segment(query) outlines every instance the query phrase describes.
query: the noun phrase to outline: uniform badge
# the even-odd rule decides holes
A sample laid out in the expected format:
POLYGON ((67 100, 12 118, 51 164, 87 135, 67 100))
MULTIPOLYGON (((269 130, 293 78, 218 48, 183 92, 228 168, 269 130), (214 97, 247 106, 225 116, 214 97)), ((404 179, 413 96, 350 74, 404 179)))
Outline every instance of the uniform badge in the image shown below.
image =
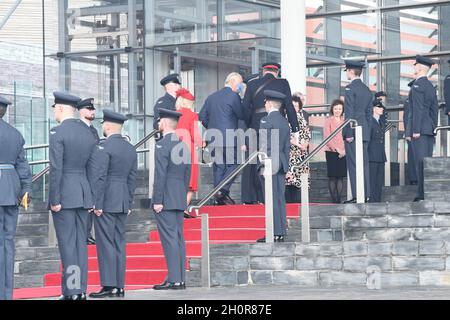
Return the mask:
POLYGON ((351 91, 351 89, 350 88, 346 88, 346 91, 351 91))
POLYGON ((414 88, 419 88, 419 86, 418 85, 414 85, 414 88))
POLYGON ((156 145, 157 150, 158 149, 162 149, 163 147, 160 145, 156 145))
POLYGON ((163 102, 164 101, 159 101, 158 104, 162 104, 163 102))
POLYGON ((56 131, 52 130, 50 132, 51 135, 55 135, 56 133, 56 131))

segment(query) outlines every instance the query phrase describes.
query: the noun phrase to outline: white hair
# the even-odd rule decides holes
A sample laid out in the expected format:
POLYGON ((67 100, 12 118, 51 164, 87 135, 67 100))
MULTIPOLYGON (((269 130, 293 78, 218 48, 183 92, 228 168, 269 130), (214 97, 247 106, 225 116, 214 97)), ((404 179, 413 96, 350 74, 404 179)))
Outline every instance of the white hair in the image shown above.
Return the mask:
POLYGON ((239 78, 242 79, 242 75, 236 72, 231 72, 233 73, 230 73, 227 77, 225 81, 225 86, 231 85, 230 84, 233 79, 239 78))

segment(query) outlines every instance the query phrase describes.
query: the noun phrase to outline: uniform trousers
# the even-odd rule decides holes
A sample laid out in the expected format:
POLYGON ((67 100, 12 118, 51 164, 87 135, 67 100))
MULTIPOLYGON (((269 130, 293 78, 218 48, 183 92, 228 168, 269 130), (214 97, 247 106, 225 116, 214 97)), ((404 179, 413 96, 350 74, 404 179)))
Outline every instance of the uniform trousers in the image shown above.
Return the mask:
POLYGON ((433 153, 433 149, 435 140, 434 136, 421 135, 419 139, 412 139, 412 146, 414 154, 415 161, 416 167, 416 172, 418 180, 418 190, 417 197, 420 199, 424 199, 424 159, 427 157, 432 157, 433 153))
MULTIPOLYGON (((349 143, 345 140, 345 146, 347 166, 349 174, 351 186, 352 195, 355 200, 357 194, 356 177, 356 141, 349 143)), ((368 152, 369 142, 364 142, 363 145, 364 169, 364 178, 365 198, 368 198, 370 195, 370 175, 369 156, 368 152)))
POLYGON ((80 208, 75 209, 63 209, 58 213, 53 213, 52 216, 54 223, 62 265, 62 294, 65 296, 78 295, 87 291, 88 259, 87 242, 86 244, 87 232, 87 224, 88 210, 80 208))
POLYGON ((377 203, 381 202, 382 196, 382 189, 384 184, 385 168, 385 163, 383 162, 370 162, 370 202, 373 203, 377 203))
POLYGON ((16 232, 19 211, 17 206, 0 206, 0 300, 12 300, 14 285, 14 264, 15 248, 14 239, 16 232))
POLYGON ((163 210, 160 214, 156 214, 157 226, 163 248, 164 253, 168 270, 167 282, 172 283, 186 283, 186 246, 183 233, 184 223, 184 211, 167 210, 163 210))
MULTIPOLYGON (((214 187, 216 187, 230 175, 237 168, 236 149, 235 147, 227 147, 225 148, 221 147, 217 147, 213 149, 212 155, 215 160, 213 167, 214 183, 214 187)), ((235 180, 235 178, 221 189, 221 192, 229 195, 231 187, 235 180)))
POLYGON ((95 227, 97 251, 101 283, 101 287, 110 287, 124 289, 125 285, 126 259, 126 223, 128 215, 124 213, 104 213, 99 217, 95 216, 95 227))
POLYGON ((408 147, 408 155, 407 153, 408 159, 408 175, 410 183, 413 184, 418 182, 416 166, 415 161, 414 153, 412 145, 412 142, 408 141, 407 143, 408 147))
MULTIPOLYGON (((285 236, 287 233, 287 223, 286 200, 285 194, 286 190, 286 174, 280 172, 272 176, 272 188, 273 204, 274 226, 274 236, 285 236)), ((261 185, 263 190, 265 191, 265 180, 263 175, 261 175, 261 185)))

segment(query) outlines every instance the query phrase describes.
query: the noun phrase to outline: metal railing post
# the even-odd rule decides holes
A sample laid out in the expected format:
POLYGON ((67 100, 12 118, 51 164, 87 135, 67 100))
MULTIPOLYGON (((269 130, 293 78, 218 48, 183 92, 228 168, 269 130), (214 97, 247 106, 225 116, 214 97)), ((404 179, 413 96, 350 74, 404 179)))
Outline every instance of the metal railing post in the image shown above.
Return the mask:
POLYGON ((391 152, 391 132, 392 131, 388 130, 385 133, 385 149, 387 160, 385 167, 385 186, 390 188, 391 184, 391 163, 392 159, 391 152))
POLYGON ((406 148, 405 143, 406 145, 406 141, 403 137, 399 141, 399 185, 401 186, 405 186, 406 184, 406 174, 405 170, 406 156, 405 151, 406 153, 406 148))
POLYGON ((302 234, 302 242, 306 243, 310 243, 311 239, 310 238, 310 219, 309 212, 310 214, 309 201, 309 174, 302 174, 301 177, 301 212, 302 234))
POLYGON ((265 190, 265 213, 266 243, 274 243, 274 222, 273 211, 274 207, 273 198, 273 188, 272 161, 270 158, 264 158, 264 168, 265 190))
POLYGON ((450 131, 447 131, 447 148, 446 153, 447 157, 450 157, 450 131))
POLYGON ((209 214, 203 214, 201 218, 202 223, 201 230, 201 247, 202 251, 201 266, 201 280, 203 288, 210 288, 211 284, 210 277, 210 250, 209 227, 209 214))
MULTIPOLYGON (((442 130, 440 130, 437 132, 436 141, 436 145, 435 156, 440 157, 441 157, 443 153, 442 152, 442 130)), ((439 109, 438 118, 438 126, 440 126, 441 122, 441 112, 439 109)))
POLYGON ((356 146, 356 175, 357 203, 360 204, 365 203, 365 187, 364 166, 364 155, 363 148, 364 150, 363 141, 363 130, 362 126, 358 126, 355 128, 356 146))
POLYGON ((57 241, 55 228, 53 218, 51 211, 49 211, 49 216, 48 235, 48 246, 53 248, 57 246, 57 241))
POLYGON ((347 200, 349 201, 353 199, 354 197, 352 192, 351 181, 350 176, 348 170, 347 173, 347 200))

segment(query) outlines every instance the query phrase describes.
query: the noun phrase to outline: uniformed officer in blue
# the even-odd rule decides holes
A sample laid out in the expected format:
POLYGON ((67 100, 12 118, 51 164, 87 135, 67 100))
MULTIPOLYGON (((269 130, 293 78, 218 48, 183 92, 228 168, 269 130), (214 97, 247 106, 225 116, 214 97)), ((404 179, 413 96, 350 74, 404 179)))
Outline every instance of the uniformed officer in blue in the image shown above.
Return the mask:
MULTIPOLYGON (((370 194, 370 176, 369 163, 368 148, 370 140, 370 129, 374 96, 370 90, 363 82, 361 78, 362 71, 365 66, 364 62, 345 60, 347 77, 352 82, 345 88, 345 119, 352 119, 357 121, 359 126, 362 126, 363 131, 364 157, 365 198, 367 203, 370 194)), ((353 197, 354 198, 344 203, 356 203, 356 196, 357 192, 356 185, 356 151, 355 130, 348 125, 343 131, 343 135, 345 142, 347 164, 353 197)))
MULTIPOLYGON (((444 100, 446 104, 446 112, 449 117, 448 118, 449 122, 448 122, 450 126, 450 74, 448 75, 447 75, 444 81, 444 100)), ((447 60, 448 64, 450 64, 450 60, 447 60)))
MULTIPOLYGON (((418 183, 414 154, 411 141, 412 141, 412 137, 411 124, 409 116, 410 110, 411 109, 410 102, 412 91, 411 89, 404 104, 404 111, 403 120, 405 132, 405 137, 407 142, 408 150, 407 154, 408 160, 408 170, 407 170, 409 181, 411 185, 417 185, 418 183)), ((411 88, 416 80, 413 80, 407 85, 411 88)))
MULTIPOLYGON (((273 202, 274 228, 275 242, 284 242, 286 234, 286 226, 287 220, 285 190, 286 175, 289 170, 290 142, 291 133, 288 122, 283 114, 279 111, 287 97, 282 93, 271 90, 265 90, 264 95, 266 100, 265 107, 268 115, 261 120, 261 147, 259 151, 265 152, 272 161, 273 171, 273 202), (275 148, 273 142, 277 144, 275 148), (273 139, 278 138, 278 140, 273 139)), ((258 242, 266 242, 265 238, 258 240, 258 242)), ((261 179, 261 184, 264 185, 264 179, 261 179)))
POLYGON ((55 119, 60 125, 50 130, 49 145, 50 171, 49 176, 49 209, 51 209, 57 237, 59 250, 62 262, 62 295, 61 300, 86 300, 88 264, 87 246, 86 242, 87 234, 87 223, 88 213, 94 206, 92 191, 87 176, 88 162, 96 144, 96 140, 88 127, 80 120, 75 118, 76 108, 81 99, 75 96, 62 92, 54 92, 55 102, 53 108, 55 119))
POLYGON ((435 88, 428 78, 428 74, 431 68, 435 63, 432 59, 422 56, 417 56, 415 66, 415 72, 416 78, 411 90, 409 118, 412 142, 412 146, 416 163, 416 169, 418 180, 418 190, 417 197, 413 200, 416 202, 424 200, 424 159, 427 157, 432 157, 435 138, 434 134, 438 121, 438 106, 437 93, 435 88))
POLYGON ((136 187, 137 167, 137 154, 135 148, 122 137, 123 124, 128 120, 125 116, 109 110, 104 110, 103 125, 103 133, 107 139, 99 144, 95 149, 90 161, 90 171, 93 176, 89 178, 94 195, 95 211, 95 232, 97 240, 97 251, 102 290, 89 296, 92 298, 125 297, 126 246, 125 229, 127 216, 131 213, 134 193, 136 187))
POLYGON ((380 99, 376 99, 373 104, 373 115, 371 127, 371 138, 369 144, 370 179, 371 186, 370 187, 371 194, 370 195, 370 203, 377 203, 381 202, 382 194, 382 188, 384 183, 385 165, 387 159, 385 151, 385 131, 386 125, 382 119, 385 109, 380 99))
MULTIPOLYGON (((78 103, 77 108, 79 110, 80 120, 88 126, 98 144, 100 142, 100 138, 98 134, 97 129, 94 127, 93 122, 95 119, 96 113, 96 109, 94 105, 94 98, 90 98, 81 101, 78 103)), ((88 234, 87 243, 89 245, 95 245, 95 240, 92 234, 92 232, 94 217, 93 213, 90 213, 88 217, 87 230, 87 236, 88 234)))
POLYGON ((160 82, 161 86, 163 86, 166 92, 166 94, 159 99, 157 101, 154 107, 154 119, 153 126, 155 130, 158 130, 159 110, 161 109, 165 109, 169 110, 176 111, 176 95, 177 91, 181 88, 181 80, 179 74, 171 74, 168 76, 163 78, 160 82))
MULTIPOLYGON (((280 110, 281 114, 285 117, 286 113, 293 133, 299 132, 299 126, 296 112, 293 105, 292 98, 292 92, 288 80, 280 78, 281 68, 280 64, 273 62, 262 64, 262 76, 254 79, 248 82, 246 92, 243 101, 243 108, 247 123, 247 128, 255 130, 258 134, 261 121, 267 114, 265 107, 265 99, 264 90, 271 90, 279 92, 285 95, 285 99, 280 110)), ((249 166, 249 173, 245 176, 250 178, 249 190, 254 190, 253 194, 248 194, 249 198, 242 201, 250 204, 255 203, 262 202, 263 198, 263 193, 257 172, 257 164, 249 166)), ((256 149, 259 142, 259 137, 257 141, 249 141, 250 149, 256 149)))
POLYGON ((19 205, 27 207, 31 198, 32 180, 31 170, 27 161, 24 146, 25 142, 21 133, 3 120, 10 102, 4 98, 0 96, 0 300, 11 300, 13 296, 14 282, 14 267, 15 247, 14 240, 18 220, 19 210, 19 205))
POLYGON ((159 129, 163 134, 163 138, 156 144, 155 161, 155 173, 152 202, 152 207, 155 212, 158 230, 163 248, 168 270, 168 275, 166 281, 160 285, 154 287, 155 290, 182 290, 186 288, 186 247, 183 233, 184 221, 184 212, 187 207, 186 197, 188 192, 191 172, 190 165, 190 154, 187 145, 180 141, 175 132, 181 113, 170 110, 160 109, 160 116, 159 129))

